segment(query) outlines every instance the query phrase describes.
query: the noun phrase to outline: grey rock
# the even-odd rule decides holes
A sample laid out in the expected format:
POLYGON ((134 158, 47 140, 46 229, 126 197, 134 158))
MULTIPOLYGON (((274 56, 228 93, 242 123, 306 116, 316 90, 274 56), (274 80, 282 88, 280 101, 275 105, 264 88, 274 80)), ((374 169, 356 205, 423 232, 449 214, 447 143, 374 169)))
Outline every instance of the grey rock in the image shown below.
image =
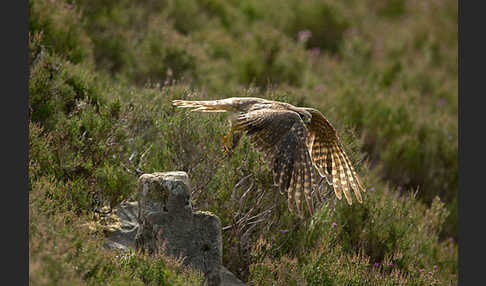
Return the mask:
POLYGON ((118 243, 127 247, 135 248, 135 241, 136 235, 138 231, 139 226, 138 219, 138 202, 125 202, 115 209, 115 214, 119 219, 120 223, 120 227, 111 232, 108 237, 110 241, 118 243))
POLYGON ((246 285, 239 279, 231 272, 223 266, 220 266, 220 271, 222 282, 221 286, 222 285, 227 286, 239 286, 246 285))
POLYGON ((103 248, 106 249, 121 252, 127 253, 131 250, 127 246, 123 244, 110 239, 103 244, 103 248))
POLYGON ((152 254, 162 251, 169 255, 182 258, 184 265, 189 265, 205 273, 205 284, 210 285, 244 285, 244 283, 222 266, 222 246, 221 223, 218 217, 208 212, 193 212, 191 203, 189 179, 185 172, 164 172, 164 173, 142 174, 139 179, 137 198, 137 202, 122 203, 115 211, 120 220, 120 228, 110 233, 105 247, 112 250, 125 251, 132 248, 152 254))

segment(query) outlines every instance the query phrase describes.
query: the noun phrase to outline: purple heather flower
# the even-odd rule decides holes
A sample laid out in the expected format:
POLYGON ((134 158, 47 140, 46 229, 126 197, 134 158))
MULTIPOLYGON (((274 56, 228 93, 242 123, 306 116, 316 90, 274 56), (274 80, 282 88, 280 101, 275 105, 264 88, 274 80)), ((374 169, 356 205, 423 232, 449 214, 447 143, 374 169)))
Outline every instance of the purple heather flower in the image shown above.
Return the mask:
POLYGON ((279 231, 283 234, 290 232, 289 231, 288 229, 283 229, 285 230, 281 230, 279 231))
POLYGON ((446 99, 445 98, 441 98, 436 102, 438 103, 436 103, 438 107, 440 107, 447 104, 448 103, 446 99))
POLYGON ((320 84, 314 87, 314 91, 319 92, 324 90, 325 88, 326 87, 322 84, 320 84))
POLYGON ((375 262, 374 265, 375 267, 379 267, 379 263, 377 262, 375 262))
POLYGON ((437 264, 436 266, 435 264, 433 267, 434 270, 437 270, 438 268, 437 264))
POLYGON ((433 275, 433 273, 432 272, 428 272, 429 275, 433 275))
POLYGON ((419 272, 422 273, 424 272, 424 269, 419 269, 419 272))
POLYGON ((335 223, 334 221, 332 224, 332 227, 336 227, 337 225, 336 221, 335 223))
POLYGON ((300 41, 305 42, 312 36, 312 32, 308 30, 302 30, 304 31, 299 31, 298 34, 298 40, 300 41))
POLYGON ((391 263, 390 262, 389 267, 394 267, 394 265, 395 264, 391 263))
POLYGON ((316 47, 314 48, 312 48, 309 53, 310 53, 310 55, 314 57, 318 57, 321 53, 321 52, 320 48, 316 47))

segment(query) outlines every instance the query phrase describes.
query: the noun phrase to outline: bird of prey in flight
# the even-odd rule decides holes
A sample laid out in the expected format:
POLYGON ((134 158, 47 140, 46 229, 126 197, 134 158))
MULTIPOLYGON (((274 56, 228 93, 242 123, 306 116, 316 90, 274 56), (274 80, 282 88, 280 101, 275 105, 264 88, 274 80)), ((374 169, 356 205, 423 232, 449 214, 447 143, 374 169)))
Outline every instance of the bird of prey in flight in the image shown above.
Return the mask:
POLYGON ((320 111, 313 108, 297 107, 287 103, 251 97, 234 97, 225 99, 201 101, 174 100, 172 105, 183 108, 192 108, 191 111, 208 112, 227 112, 230 125, 230 133, 223 138, 225 149, 230 150, 228 146, 234 134, 246 133, 255 148, 263 153, 272 170, 274 184, 278 186, 281 193, 287 193, 289 209, 302 217, 304 213, 314 215, 316 202, 322 203, 324 199, 321 189, 314 186, 324 178, 332 185, 337 198, 342 199, 343 192, 349 205, 352 205, 352 190, 358 202, 362 203, 361 191, 366 191, 343 148, 335 129, 320 111))

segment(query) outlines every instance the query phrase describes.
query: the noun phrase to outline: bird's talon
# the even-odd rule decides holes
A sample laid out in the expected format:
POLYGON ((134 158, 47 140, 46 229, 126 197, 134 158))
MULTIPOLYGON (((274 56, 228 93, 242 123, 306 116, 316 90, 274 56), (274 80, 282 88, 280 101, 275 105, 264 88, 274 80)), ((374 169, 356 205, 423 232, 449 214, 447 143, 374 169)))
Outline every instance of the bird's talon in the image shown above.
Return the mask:
POLYGON ((222 143, 223 147, 222 148, 222 152, 226 155, 231 154, 232 149, 229 145, 229 140, 231 137, 231 133, 227 135, 222 135, 222 143))

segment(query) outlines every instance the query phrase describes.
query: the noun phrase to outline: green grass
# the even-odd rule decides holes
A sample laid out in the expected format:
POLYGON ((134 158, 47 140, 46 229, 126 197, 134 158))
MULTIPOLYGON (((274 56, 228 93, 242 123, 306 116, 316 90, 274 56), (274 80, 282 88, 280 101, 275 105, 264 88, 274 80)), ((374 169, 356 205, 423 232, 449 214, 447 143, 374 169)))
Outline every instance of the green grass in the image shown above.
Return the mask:
POLYGON ((150 258, 136 253, 120 255, 100 250, 103 234, 86 232, 82 227, 95 219, 95 210, 105 206, 115 207, 122 201, 134 198, 138 172, 185 170, 191 179, 193 204, 196 210, 210 211, 220 217, 223 227, 223 264, 242 280, 253 285, 457 285, 457 138, 457 6, 454 1, 419 3, 403 1, 253 1, 202 0, 149 2, 63 1, 34 0, 29 2, 29 94, 29 134, 30 280, 32 284, 149 285, 156 284, 181 285, 197 283, 199 275, 178 269, 167 257, 150 258), (337 129, 345 147, 367 187, 363 204, 349 206, 343 201, 330 201, 313 221, 302 221, 288 212, 286 198, 273 187, 270 169, 244 136, 230 158, 221 152, 221 136, 228 131, 224 115, 188 113, 170 106, 171 99, 211 99, 231 96, 258 96, 321 109, 337 129))

